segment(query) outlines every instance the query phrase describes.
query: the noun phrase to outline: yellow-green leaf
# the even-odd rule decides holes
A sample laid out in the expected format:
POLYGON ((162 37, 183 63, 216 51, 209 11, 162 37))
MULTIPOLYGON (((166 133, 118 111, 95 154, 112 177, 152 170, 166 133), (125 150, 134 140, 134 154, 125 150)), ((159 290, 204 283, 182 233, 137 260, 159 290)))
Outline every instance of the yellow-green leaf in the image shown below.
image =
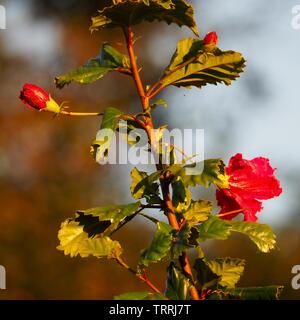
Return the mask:
POLYGON ((196 272, 197 286, 203 290, 213 287, 215 287, 220 279, 220 276, 213 272, 205 262, 205 258, 198 258, 197 260, 196 258, 193 268, 194 268, 196 272))
POLYGON ((75 69, 64 75, 59 76, 55 78, 55 82, 57 87, 61 89, 66 85, 74 81, 81 84, 89 84, 94 82, 100 79, 110 71, 115 71, 121 68, 123 73, 131 74, 130 67, 129 57, 119 52, 114 48, 107 43, 103 43, 100 54, 95 58, 90 60, 80 67, 75 69))
POLYGON ((188 38, 180 41, 179 42, 170 64, 165 71, 160 81, 163 86, 174 85, 178 87, 188 87, 195 86, 199 88, 208 84, 215 84, 222 83, 229 85, 242 73, 245 66, 245 60, 240 52, 228 51, 223 51, 217 48, 212 52, 207 52, 203 45, 203 40, 188 38))
POLYGON ((153 175, 149 176, 146 172, 140 171, 136 168, 134 168, 131 172, 131 177, 132 179, 130 188, 131 192, 132 195, 134 199, 138 199, 145 198, 149 204, 157 204, 161 203, 161 200, 159 196, 159 185, 153 181, 153 175))
POLYGON ((177 234, 175 238, 175 235, 174 237, 172 245, 172 253, 173 257, 177 257, 181 255, 182 255, 182 253, 194 247, 194 243, 192 243, 191 238, 192 234, 191 227, 188 223, 185 223, 180 229, 177 234))
POLYGON ((194 12, 193 7, 183 0, 112 0, 109 5, 102 10, 99 10, 98 15, 92 18, 92 24, 89 30, 94 31, 100 28, 110 28, 137 25, 143 21, 153 22, 154 20, 167 22, 169 24, 174 23, 181 27, 182 26, 187 26, 198 36, 198 32, 194 16, 194 12))
POLYGON ((232 227, 231 223, 225 220, 220 219, 215 216, 211 215, 212 216, 209 216, 208 220, 199 225, 194 227, 194 228, 198 233, 199 235, 197 241, 202 242, 212 239, 223 240, 227 239, 230 235, 230 234, 232 227))
POLYGON ((190 297, 189 290, 192 286, 190 280, 173 264, 175 263, 171 263, 167 271, 168 272, 167 283, 166 291, 165 293, 168 298, 172 300, 190 300, 190 297))
POLYGON ((102 120, 100 129, 97 133, 96 138, 92 143, 91 148, 91 153, 93 157, 97 162, 101 164, 105 162, 109 159, 110 152, 116 152, 116 150, 110 150, 111 145, 114 140, 116 132, 120 118, 119 117, 124 113, 116 108, 109 107, 104 110, 104 114, 102 120))
POLYGON ((195 224, 206 221, 211 213, 212 211, 212 203, 209 201, 203 200, 200 200, 196 201, 192 201, 190 208, 184 213, 184 216, 187 221, 191 224, 195 224))
POLYGON ((172 241, 172 231, 173 231, 172 227, 167 224, 163 222, 157 222, 157 230, 154 236, 150 245, 147 249, 143 250, 141 254, 141 259, 139 263, 141 267, 145 266, 146 267, 151 263, 155 263, 160 261, 164 258, 170 253, 172 241))
POLYGON ((256 222, 248 222, 234 221, 229 222, 232 226, 232 231, 234 231, 245 234, 246 235, 256 244, 260 251, 266 253, 274 249, 275 249, 276 243, 276 236, 272 230, 268 225, 264 224, 260 224, 256 222))
POLYGON ((70 255, 71 257, 75 257, 79 255, 82 257, 94 256, 98 258, 117 258, 122 254, 122 250, 121 246, 118 241, 114 241, 107 237, 89 237, 88 234, 84 230, 84 226, 79 225, 79 222, 71 220, 67 220, 63 222, 59 231, 58 236, 60 244, 56 249, 63 251, 65 255, 70 255))
POLYGON ((236 258, 218 258, 214 259, 205 259, 205 262, 207 265, 212 271, 213 272, 220 277, 218 284, 222 286, 223 287, 230 288, 234 288, 244 271, 245 264, 245 260, 236 258))
POLYGON ((283 286, 268 286, 264 287, 258 287, 238 288, 226 291, 227 295, 228 293, 232 296, 237 299, 248 300, 278 300, 283 289, 283 286))
POLYGON ((167 298, 162 295, 157 293, 141 292, 128 292, 114 297, 114 300, 167 300, 165 299, 167 298))
MULTIPOLYGON (((225 165, 222 159, 208 159, 204 161, 203 166, 203 170, 201 173, 192 175, 184 175, 183 178, 184 183, 189 186, 195 186, 199 184, 205 187, 209 187, 211 183, 221 188, 224 188, 228 187, 228 178, 225 172, 225 165)), ((197 165, 195 164, 185 166, 185 168, 189 168, 192 169, 197 165)), ((184 174, 186 171, 181 172, 184 174)))
POLYGON ((187 211, 191 204, 192 199, 192 195, 189 189, 185 187, 181 177, 177 177, 177 178, 172 184, 172 188, 173 192, 172 199, 173 205, 176 213, 183 213, 187 211))
POLYGON ((121 227, 133 218, 139 209, 141 204, 139 202, 123 205, 113 205, 98 207, 93 208, 85 210, 77 210, 75 221, 80 223, 80 225, 84 226, 84 231, 88 233, 89 236, 94 236, 99 234, 104 235, 109 235, 121 227))

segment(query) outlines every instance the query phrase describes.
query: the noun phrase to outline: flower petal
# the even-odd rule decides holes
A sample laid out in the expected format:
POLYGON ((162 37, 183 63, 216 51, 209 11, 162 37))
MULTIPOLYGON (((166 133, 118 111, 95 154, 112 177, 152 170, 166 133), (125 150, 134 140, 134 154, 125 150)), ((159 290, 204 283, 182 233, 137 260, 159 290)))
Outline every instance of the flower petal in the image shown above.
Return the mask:
MULTIPOLYGON (((219 214, 223 214, 229 212, 241 209, 244 209, 242 213, 244 214, 244 221, 253 221, 253 222, 257 221, 256 213, 262 210, 262 204, 259 200, 251 199, 244 198, 237 193, 229 189, 219 189, 216 193, 218 204, 221 208, 219 214)), ((231 220, 236 217, 240 213, 232 213, 234 214, 225 215, 220 218, 227 220, 231 220)))
POLYGON ((46 102, 50 100, 50 97, 48 93, 41 88, 37 87, 36 85, 30 84, 25 84, 22 91, 21 92, 19 97, 25 104, 31 108, 33 108, 39 110, 46 108, 46 102))
POLYGON ((208 32, 210 33, 206 34, 205 38, 203 40, 203 44, 206 45, 213 44, 217 45, 218 41, 218 37, 217 33, 213 31, 214 32, 208 32))
POLYGON ((272 168, 269 162, 269 159, 261 157, 255 158, 252 160, 247 160, 243 159, 241 154, 237 154, 237 155, 231 158, 228 168, 226 168, 226 174, 229 175, 229 179, 230 189, 242 196, 249 199, 257 199, 264 200, 272 198, 280 195, 282 191, 279 180, 274 176, 275 169, 272 168))

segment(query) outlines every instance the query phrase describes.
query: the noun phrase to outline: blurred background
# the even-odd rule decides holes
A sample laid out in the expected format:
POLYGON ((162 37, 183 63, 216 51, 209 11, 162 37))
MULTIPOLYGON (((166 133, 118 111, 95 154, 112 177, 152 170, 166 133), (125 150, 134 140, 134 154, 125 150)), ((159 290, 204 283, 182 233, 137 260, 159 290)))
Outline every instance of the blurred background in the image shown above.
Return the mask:
MULTIPOLYGON (((7 30, 0 30, 0 222, 0 265, 5 266, 7 273, 7 290, 0 290, 0 299, 108 299, 125 291, 146 291, 146 287, 114 263, 106 260, 70 258, 57 251, 57 232, 62 221, 73 216, 76 210, 111 203, 125 203, 131 200, 127 186, 130 166, 101 166, 95 163, 89 153, 90 144, 100 124, 99 119, 77 119, 60 117, 54 120, 51 115, 30 111, 17 98, 24 82, 34 83, 46 89, 58 101, 67 100, 74 111, 101 111, 104 107, 113 106, 132 112, 139 110, 139 104, 131 78, 122 75, 112 74, 90 86, 70 85, 61 91, 55 88, 53 81, 54 77, 75 67, 96 56, 103 41, 109 41, 120 50, 125 52, 122 35, 117 29, 89 34, 90 18, 106 1, 52 0, 47 1, 23 0, 1 0, 7 11, 7 30)), ((292 9, 299 1, 285 0, 262 1, 258 0, 194 1, 197 22, 202 36, 213 30, 218 31, 221 49, 231 49, 242 52, 247 60, 246 73, 230 87, 220 86, 189 90, 169 88, 161 95, 169 104, 169 109, 155 111, 156 124, 169 122, 171 128, 205 128, 205 157, 223 157, 226 161, 237 152, 242 152, 245 158, 252 158, 259 155, 269 157, 283 186, 283 196, 265 202, 265 210, 259 214, 260 221, 269 223, 278 234, 278 250, 266 255, 258 252, 255 246, 243 237, 234 237, 227 241, 211 242, 204 249, 211 256, 228 256, 245 258, 247 262, 246 272, 240 283, 241 287, 277 284, 284 285, 283 299, 300 299, 300 291, 291 289, 292 267, 300 262, 299 140, 299 73, 300 31, 292 28, 292 9)), ((151 83, 158 78, 162 69, 167 65, 179 39, 192 35, 188 29, 159 23, 143 23, 136 31, 137 36, 141 36, 137 44, 144 83, 151 83)), ((148 245, 154 229, 143 220, 138 219, 118 233, 117 237, 126 248, 125 257, 132 265, 138 261, 139 251, 148 245)), ((154 265, 151 275, 159 287, 164 282, 165 264, 154 265)))

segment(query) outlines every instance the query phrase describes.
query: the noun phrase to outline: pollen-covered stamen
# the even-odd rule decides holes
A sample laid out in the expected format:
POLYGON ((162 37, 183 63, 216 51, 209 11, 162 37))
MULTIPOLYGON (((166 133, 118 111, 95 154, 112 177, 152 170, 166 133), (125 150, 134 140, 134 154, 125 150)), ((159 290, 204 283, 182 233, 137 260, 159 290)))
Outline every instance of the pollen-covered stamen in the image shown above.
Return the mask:
POLYGON ((67 102, 69 101, 64 101, 59 105, 60 109, 60 114, 63 110, 64 111, 67 109, 69 109, 69 106, 65 104, 69 103, 67 102))

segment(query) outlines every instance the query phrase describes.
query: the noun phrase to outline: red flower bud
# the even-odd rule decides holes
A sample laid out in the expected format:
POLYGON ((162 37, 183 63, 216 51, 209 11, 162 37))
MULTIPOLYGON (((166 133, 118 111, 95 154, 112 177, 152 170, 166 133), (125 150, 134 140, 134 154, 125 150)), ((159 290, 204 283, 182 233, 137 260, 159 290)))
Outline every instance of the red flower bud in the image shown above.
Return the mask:
POLYGON ((203 41, 204 46, 205 45, 208 45, 212 44, 217 45, 218 41, 218 36, 216 32, 209 32, 205 37, 203 41))
POLYGON ((25 103, 28 107, 39 110, 43 110, 58 113, 60 112, 60 106, 51 98, 50 94, 45 91, 41 88, 35 85, 31 84, 24 84, 23 89, 20 93, 19 97, 23 103, 25 103))

